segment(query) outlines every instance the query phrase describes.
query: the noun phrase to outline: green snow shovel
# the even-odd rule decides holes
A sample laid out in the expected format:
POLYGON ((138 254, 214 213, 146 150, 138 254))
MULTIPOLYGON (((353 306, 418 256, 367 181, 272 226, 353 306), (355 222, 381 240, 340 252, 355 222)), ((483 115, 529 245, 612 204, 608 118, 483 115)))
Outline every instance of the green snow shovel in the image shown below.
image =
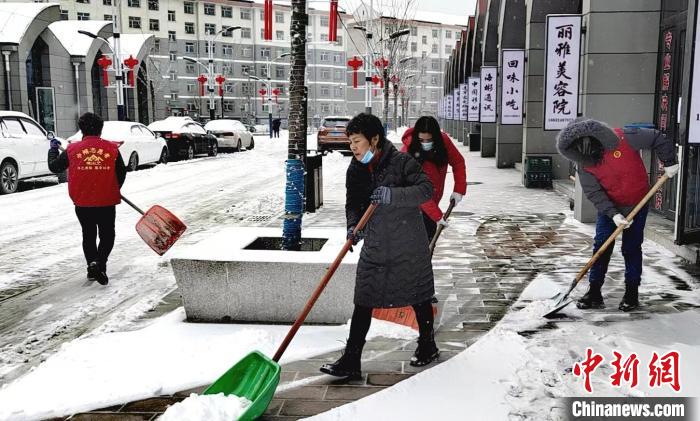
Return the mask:
MULTIPOLYGON (((269 405, 279 382, 281 369, 279 361, 293 338, 304 321, 352 245, 352 240, 348 239, 344 245, 292 326, 272 359, 258 351, 254 351, 250 353, 225 373, 203 392, 204 395, 218 394, 233 395, 249 399, 252 403, 240 417, 238 421, 250 421, 262 416, 269 405)), ((362 230, 376 209, 376 205, 371 203, 352 233, 362 230)))
MULTIPOLYGON (((558 294, 554 299, 555 303, 552 310, 542 316, 546 318, 553 318, 555 314, 574 301, 569 299, 569 295, 575 288, 580 280, 585 276, 588 271, 598 259, 615 240, 624 229, 623 224, 615 230, 595 254, 591 258, 585 266, 580 270, 568 289, 565 293, 558 294)), ((665 173, 649 191, 646 195, 634 208, 627 216, 626 219, 631 220, 640 211, 669 178, 665 173)))
MULTIPOLYGON (((433 237, 431 241, 429 246, 431 254, 432 255, 438 239, 441 233, 445 227, 442 225, 438 225, 436 232, 433 237)), ((450 199, 450 203, 446 211, 442 217, 446 222, 455 206, 455 201, 450 199)))

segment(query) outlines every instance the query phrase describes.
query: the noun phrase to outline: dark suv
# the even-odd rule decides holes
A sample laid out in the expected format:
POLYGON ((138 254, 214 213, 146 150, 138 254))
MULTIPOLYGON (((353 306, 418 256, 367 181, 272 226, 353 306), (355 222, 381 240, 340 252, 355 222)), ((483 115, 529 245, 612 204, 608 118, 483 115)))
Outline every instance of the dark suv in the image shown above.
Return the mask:
POLYGON ((351 119, 350 117, 336 116, 329 116, 323 120, 317 135, 318 151, 324 153, 333 150, 350 151, 350 141, 346 133, 346 127, 351 119))

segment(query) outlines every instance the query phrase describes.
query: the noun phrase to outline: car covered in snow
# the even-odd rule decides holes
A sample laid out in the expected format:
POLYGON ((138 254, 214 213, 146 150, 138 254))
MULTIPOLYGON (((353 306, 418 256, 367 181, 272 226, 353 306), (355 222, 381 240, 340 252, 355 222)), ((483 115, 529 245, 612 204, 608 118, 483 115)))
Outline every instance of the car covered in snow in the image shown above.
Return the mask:
POLYGON ((252 133, 240 121, 232 119, 220 119, 207 122, 204 129, 212 133, 218 139, 218 145, 220 149, 232 149, 236 151, 240 151, 244 148, 249 149, 254 149, 254 141, 252 133))
POLYGON ((148 128, 155 133, 163 137, 166 141, 171 158, 178 159, 182 158, 191 159, 198 154, 207 154, 214 157, 218 152, 218 142, 216 137, 204 129, 202 125, 196 122, 191 117, 176 117, 172 116, 162 120, 156 121, 150 124, 148 128))
MULTIPOLYGON (((7 194, 14 193, 17 189, 19 180, 36 177, 53 175, 48 167, 47 154, 49 147, 49 142, 47 135, 53 136, 33 119, 24 113, 11 111, 0 111, 0 194, 7 194)), ((64 181, 59 175, 59 181, 64 181)))
MULTIPOLYGON (((119 150, 128 170, 135 171, 139 165, 158 163, 167 163, 169 155, 168 148, 165 140, 140 123, 124 121, 105 121, 101 136, 104 140, 120 143, 119 150)), ((83 137, 80 130, 68 138, 69 143, 80 141, 83 137)))
POLYGON ((347 116, 327 116, 322 122, 317 134, 317 145, 318 151, 324 153, 333 150, 350 151, 350 141, 346 133, 346 128, 351 118, 347 116))

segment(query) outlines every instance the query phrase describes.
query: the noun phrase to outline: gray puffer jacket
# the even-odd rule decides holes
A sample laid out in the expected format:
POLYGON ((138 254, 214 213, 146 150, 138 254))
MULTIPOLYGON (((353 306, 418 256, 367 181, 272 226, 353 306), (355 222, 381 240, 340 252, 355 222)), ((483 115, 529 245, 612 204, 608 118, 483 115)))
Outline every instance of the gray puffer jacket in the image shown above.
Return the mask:
POLYGON ((354 304, 374 308, 400 307, 420 303, 430 299, 434 293, 434 282, 430 253, 420 205, 432 197, 433 186, 417 161, 408 155, 401 153, 389 142, 385 142, 379 161, 371 172, 369 167, 353 159, 347 171, 346 186, 347 191, 346 206, 347 227, 352 227, 356 225, 369 205, 371 192, 379 186, 391 187, 391 204, 379 205, 364 230, 365 235, 357 270, 354 304))

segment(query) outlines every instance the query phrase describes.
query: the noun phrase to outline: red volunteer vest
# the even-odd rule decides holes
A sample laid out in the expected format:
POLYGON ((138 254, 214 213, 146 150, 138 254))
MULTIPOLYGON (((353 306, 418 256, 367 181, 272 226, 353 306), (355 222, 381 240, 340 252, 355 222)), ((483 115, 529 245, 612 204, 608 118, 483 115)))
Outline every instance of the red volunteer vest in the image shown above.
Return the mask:
POLYGON ((598 181, 613 203, 620 206, 633 206, 640 202, 649 190, 648 177, 646 169, 638 151, 634 150, 627 142, 622 130, 616 127, 615 132, 620 141, 616 149, 606 151, 600 164, 593 166, 585 167, 584 170, 592 174, 598 181))
POLYGON ((69 194, 75 205, 81 207, 101 207, 117 205, 121 202, 120 190, 116 175, 116 161, 119 153, 117 144, 102 139, 96 136, 85 136, 81 142, 69 144, 67 151, 69 164, 68 179, 69 194))

